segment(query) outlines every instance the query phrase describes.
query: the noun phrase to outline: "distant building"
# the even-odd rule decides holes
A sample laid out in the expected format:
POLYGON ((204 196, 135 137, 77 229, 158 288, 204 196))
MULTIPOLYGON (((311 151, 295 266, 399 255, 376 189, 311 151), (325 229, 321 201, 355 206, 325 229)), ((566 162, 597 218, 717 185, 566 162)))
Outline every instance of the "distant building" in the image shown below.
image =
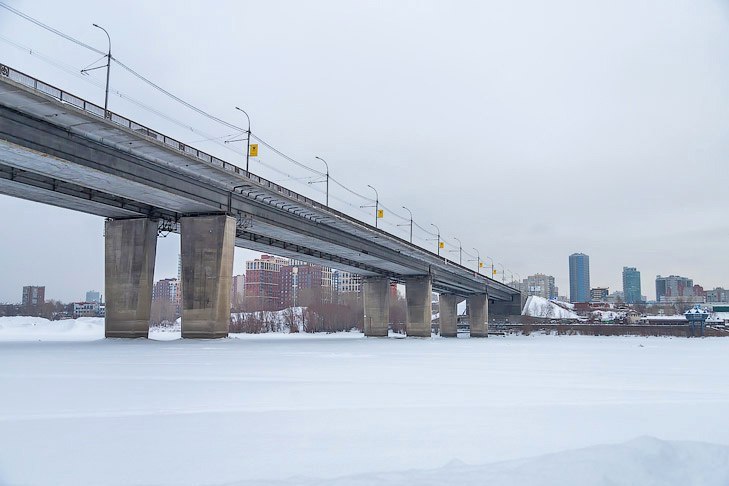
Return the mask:
POLYGON ((711 303, 725 303, 729 302, 729 291, 721 287, 718 287, 712 290, 706 291, 706 302, 711 303))
POLYGON ((640 272, 634 267, 623 267, 623 286, 624 302, 630 304, 640 303, 642 301, 641 296, 641 287, 640 272))
POLYGON ((361 275, 339 270, 333 270, 332 275, 333 286, 336 294, 345 294, 354 293, 359 294, 362 289, 362 279, 361 275))
POLYGON ((570 295, 570 302, 590 302, 590 283, 589 256, 582 253, 576 253, 569 256, 570 295))
POLYGON ((612 304, 620 304, 625 303, 624 291, 616 291, 611 293, 607 296, 606 302, 612 304))
POLYGON ((165 318, 171 318, 175 316, 180 316, 182 312, 182 305, 181 287, 177 278, 171 278, 167 279, 163 279, 156 282, 153 287, 152 302, 166 303, 170 304, 163 313, 165 318))
POLYGON ((237 310, 243 309, 244 305, 245 289, 245 275, 237 275, 233 276, 231 290, 231 307, 237 310))
POLYGON ((554 276, 538 273, 529 276, 517 287, 521 292, 531 296, 532 295, 539 296, 548 299, 557 299, 558 295, 558 289, 555 284, 554 276))
POLYGON ((688 278, 674 275, 663 277, 659 275, 655 279, 656 291, 656 301, 668 303, 683 302, 694 302, 693 286, 694 288, 693 280, 688 278))
POLYGON ((103 317, 105 313, 105 308, 103 313, 99 302, 77 302, 72 304, 73 306, 73 318, 88 317, 103 317))
POLYGON ((87 291, 85 301, 88 302, 94 302, 101 303, 102 300, 100 292, 96 291, 87 291))
POLYGON ((269 255, 261 255, 261 257, 246 262, 245 287, 245 291, 246 309, 251 311, 270 310, 277 310, 281 309, 281 268, 290 262, 286 259, 269 255))
MULTIPOLYGON (((304 306, 308 306, 319 303, 324 302, 323 289, 325 288, 323 284, 323 268, 318 265, 302 264, 304 265, 287 265, 282 267, 280 273, 281 287, 280 285, 281 303, 281 307, 304 306)), ((327 288, 331 289, 331 282, 327 288)))
POLYGON ((590 289, 590 302, 607 302, 608 297, 609 293, 609 287, 598 287, 590 289))
POLYGON ((45 303, 45 286, 24 286, 22 290, 22 295, 21 312, 28 315, 39 315, 42 311, 43 306, 45 303))

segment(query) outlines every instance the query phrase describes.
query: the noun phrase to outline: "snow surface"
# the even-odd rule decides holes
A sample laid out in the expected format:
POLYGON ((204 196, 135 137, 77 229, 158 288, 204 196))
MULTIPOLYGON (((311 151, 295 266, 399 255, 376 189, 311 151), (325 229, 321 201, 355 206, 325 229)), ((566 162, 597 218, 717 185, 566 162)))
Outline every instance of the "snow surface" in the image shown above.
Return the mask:
POLYGON ((579 316, 574 312, 561 306, 556 302, 537 296, 529 296, 522 311, 522 315, 542 318, 565 319, 577 319, 579 316))
POLYGON ((277 484, 286 485, 523 484, 588 485, 607 484, 729 484, 729 338, 700 339, 531 335, 478 339, 364 339, 360 333, 239 335, 236 339, 167 341, 107 339, 89 341, 88 321, 79 320, 65 331, 52 330, 50 339, 63 335, 64 342, 47 342, 37 323, 27 323, 28 341, 17 341, 23 324, 0 321, 0 485, 277 484), (75 333, 84 341, 68 342, 75 333))

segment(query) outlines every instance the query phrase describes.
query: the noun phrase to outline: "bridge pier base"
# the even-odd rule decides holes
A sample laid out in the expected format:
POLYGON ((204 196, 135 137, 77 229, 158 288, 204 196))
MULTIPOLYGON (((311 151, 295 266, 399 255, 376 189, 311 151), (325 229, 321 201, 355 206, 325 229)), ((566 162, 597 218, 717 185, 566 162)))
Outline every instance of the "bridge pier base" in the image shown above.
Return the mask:
POLYGON ((155 261, 158 222, 148 219, 130 219, 126 220, 110 220, 105 223, 105 291, 106 297, 105 336, 109 338, 131 338, 148 337, 155 261))
POLYGON ((365 336, 374 337, 386 337, 388 334, 389 321, 390 291, 390 285, 389 278, 385 277, 365 277, 362 284, 363 288, 364 318, 364 332, 365 336))
POLYGON ((181 217, 182 314, 182 338, 202 338, 206 339, 227 337, 230 321, 232 276, 235 239, 235 218, 223 215, 181 217))
POLYGON ((468 297, 470 332, 470 337, 488 337, 488 318, 489 306, 487 294, 478 294, 468 297))
POLYGON ((451 294, 440 294, 439 299, 439 322, 440 336, 445 337, 457 337, 457 312, 458 296, 451 294))
POLYGON ((416 337, 431 337, 432 315, 432 307, 431 303, 432 287, 432 282, 429 276, 422 277, 410 277, 405 279, 406 297, 406 335, 416 337))

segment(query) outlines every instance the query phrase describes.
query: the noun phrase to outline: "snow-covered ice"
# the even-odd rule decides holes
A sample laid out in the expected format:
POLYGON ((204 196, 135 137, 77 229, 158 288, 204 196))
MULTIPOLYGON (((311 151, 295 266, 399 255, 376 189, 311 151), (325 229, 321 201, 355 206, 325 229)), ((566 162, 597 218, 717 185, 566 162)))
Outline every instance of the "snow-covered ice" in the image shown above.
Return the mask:
POLYGON ((175 339, 175 331, 165 333, 168 340, 88 340, 103 335, 101 320, 61 324, 69 329, 40 331, 27 324, 27 339, 22 340, 22 323, 0 319, 0 485, 257 484, 399 485, 410 484, 729 484, 729 340, 721 338, 698 339, 570 336, 512 336, 483 339, 364 339, 360 333, 247 335, 212 341, 175 339), (70 342, 77 333, 86 341, 70 342))

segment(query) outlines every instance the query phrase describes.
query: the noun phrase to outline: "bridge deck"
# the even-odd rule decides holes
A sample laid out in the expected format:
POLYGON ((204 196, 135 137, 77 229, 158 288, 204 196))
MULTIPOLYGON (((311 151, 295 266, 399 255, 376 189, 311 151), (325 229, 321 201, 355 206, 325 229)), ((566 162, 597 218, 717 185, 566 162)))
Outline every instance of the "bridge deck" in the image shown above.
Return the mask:
POLYGON ((104 109, 0 64, 0 193, 112 218, 151 217, 169 221, 174 229, 181 215, 227 213, 239 218, 236 244, 242 247, 274 253, 367 275, 386 275, 396 280, 415 275, 432 275, 434 290, 465 295, 487 292, 494 300, 510 300, 518 291, 320 203, 111 112, 104 117, 104 109))

